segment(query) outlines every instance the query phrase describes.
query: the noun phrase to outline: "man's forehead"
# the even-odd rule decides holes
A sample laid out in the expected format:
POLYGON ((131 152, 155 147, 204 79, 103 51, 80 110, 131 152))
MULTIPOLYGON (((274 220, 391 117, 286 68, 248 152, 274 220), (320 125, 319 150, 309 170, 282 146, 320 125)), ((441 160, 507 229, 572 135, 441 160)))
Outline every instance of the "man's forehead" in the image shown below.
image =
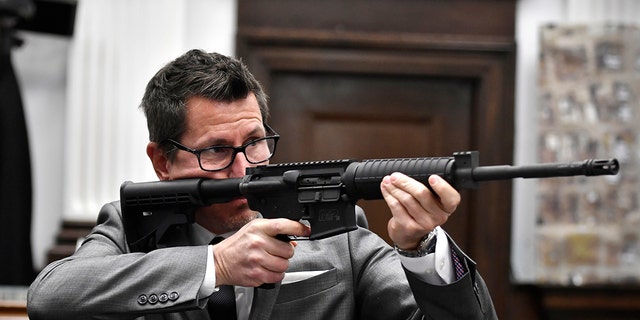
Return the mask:
POLYGON ((250 135, 258 133, 263 130, 263 121, 259 106, 254 97, 248 97, 241 100, 236 100, 231 102, 219 101, 203 98, 194 98, 189 101, 186 108, 187 112, 185 119, 185 132, 183 137, 190 137, 197 140, 203 144, 215 142, 223 142, 217 140, 229 140, 236 136, 236 134, 245 135, 250 135))
POLYGON ((222 118, 238 114, 246 113, 250 114, 252 113, 261 114, 260 106, 254 96, 252 95, 242 99, 238 99, 231 101, 222 101, 201 97, 194 97, 189 99, 186 104, 187 115, 191 114, 192 117, 198 117, 204 114, 210 114, 212 117, 217 115, 222 118))

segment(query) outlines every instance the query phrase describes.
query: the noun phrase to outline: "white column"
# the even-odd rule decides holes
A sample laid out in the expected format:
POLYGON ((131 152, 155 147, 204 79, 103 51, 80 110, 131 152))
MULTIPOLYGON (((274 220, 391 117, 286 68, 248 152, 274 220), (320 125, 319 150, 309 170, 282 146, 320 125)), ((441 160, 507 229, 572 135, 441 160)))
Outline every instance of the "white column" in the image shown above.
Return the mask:
POLYGON ((234 48, 236 0, 207 1, 203 0, 80 0, 78 4, 74 38, 72 42, 69 64, 69 73, 67 122, 63 219, 75 221, 95 221, 99 209, 104 203, 119 199, 119 188, 122 182, 129 180, 139 182, 157 179, 145 152, 148 136, 144 115, 138 107, 148 81, 158 69, 188 49, 197 48, 231 54, 234 48))
POLYGON ((184 21, 184 1, 172 1, 144 0, 137 1, 115 0, 78 1, 76 25, 70 56, 65 169, 64 220, 94 221, 99 209, 104 203, 118 198, 119 185, 126 180, 149 180, 155 178, 143 151, 148 140, 144 117, 138 107, 146 82, 159 67, 181 51, 184 21))

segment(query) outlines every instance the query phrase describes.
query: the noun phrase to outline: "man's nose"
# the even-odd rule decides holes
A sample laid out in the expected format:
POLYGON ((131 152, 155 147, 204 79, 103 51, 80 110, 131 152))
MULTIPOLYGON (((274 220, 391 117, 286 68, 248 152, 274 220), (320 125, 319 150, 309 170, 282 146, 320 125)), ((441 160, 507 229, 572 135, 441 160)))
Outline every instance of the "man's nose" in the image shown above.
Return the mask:
POLYGON ((246 168, 252 165, 247 161, 247 160, 245 156, 242 152, 238 152, 233 160, 231 167, 230 177, 232 178, 236 178, 243 177, 246 173, 246 168))

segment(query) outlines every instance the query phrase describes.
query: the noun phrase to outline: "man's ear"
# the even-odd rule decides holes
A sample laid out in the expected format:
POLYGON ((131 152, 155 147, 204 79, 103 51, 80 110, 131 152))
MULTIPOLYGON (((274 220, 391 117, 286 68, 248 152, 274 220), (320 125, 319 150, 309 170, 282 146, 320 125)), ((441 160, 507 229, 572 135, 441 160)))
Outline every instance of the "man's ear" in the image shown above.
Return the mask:
POLYGON ((147 154, 151 161, 155 172, 157 176, 160 180, 168 180, 169 178, 168 168, 169 160, 163 149, 162 149, 158 143, 154 142, 149 142, 146 149, 147 154))

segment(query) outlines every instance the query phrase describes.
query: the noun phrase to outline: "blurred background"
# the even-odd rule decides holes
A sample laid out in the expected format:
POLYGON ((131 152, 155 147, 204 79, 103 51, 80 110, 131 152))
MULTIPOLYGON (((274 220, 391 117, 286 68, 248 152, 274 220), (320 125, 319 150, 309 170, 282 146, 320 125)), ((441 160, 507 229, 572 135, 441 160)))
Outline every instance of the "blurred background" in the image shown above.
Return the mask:
MULTIPOLYGON (((0 290, 0 311, 19 313, 25 289, 38 271, 50 262, 72 254, 78 241, 90 230, 103 203, 119 199, 119 184, 127 180, 139 182, 157 180, 144 151, 148 138, 144 117, 138 107, 147 80, 163 65, 192 47, 241 57, 269 92, 272 115, 268 122, 283 136, 275 162, 352 158, 361 159, 452 155, 456 151, 479 150, 481 165, 523 165, 541 162, 570 162, 593 158, 619 158, 622 172, 614 177, 580 177, 486 182, 473 190, 461 190, 464 201, 445 227, 465 252, 478 262, 501 319, 640 319, 640 215, 638 203, 640 57, 640 3, 632 0, 371 0, 367 1, 231 0, 2 0, 0 11, 3 56, 0 98, 2 194, 0 218, 0 290)), ((387 212, 380 201, 363 202, 372 230, 386 239, 387 212)))

